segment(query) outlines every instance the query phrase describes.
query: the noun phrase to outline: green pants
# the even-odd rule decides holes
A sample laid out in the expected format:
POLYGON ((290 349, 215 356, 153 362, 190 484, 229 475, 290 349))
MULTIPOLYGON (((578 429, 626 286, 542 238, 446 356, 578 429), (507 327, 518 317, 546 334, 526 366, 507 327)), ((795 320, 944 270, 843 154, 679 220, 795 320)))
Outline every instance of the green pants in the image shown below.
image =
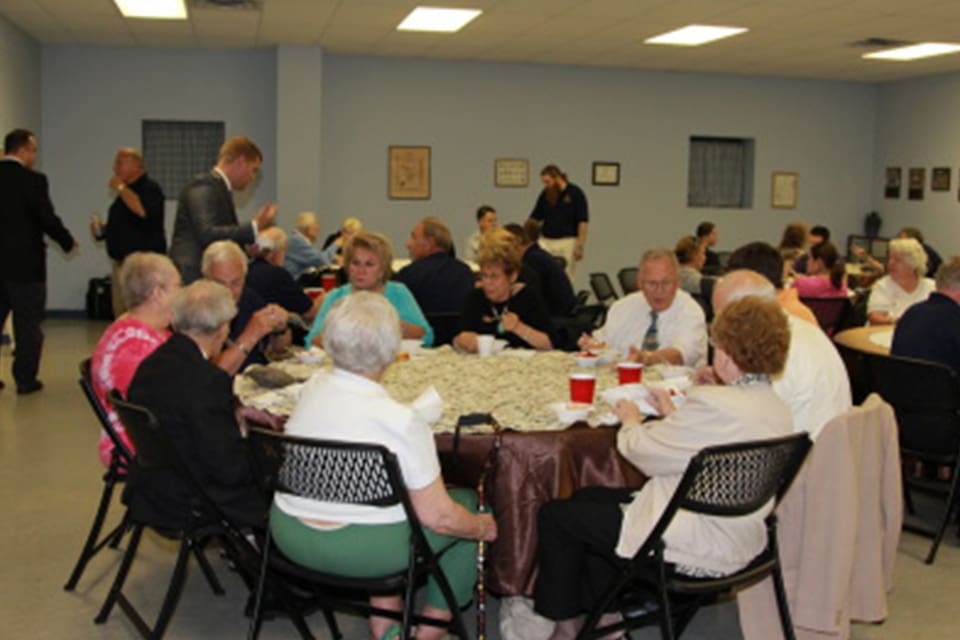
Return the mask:
MULTIPOLYGON (((277 545, 288 558, 306 567, 335 575, 363 578, 379 577, 402 571, 408 566, 409 554, 410 526, 406 521, 396 523, 375 525, 350 525, 334 530, 322 530, 309 527, 298 519, 283 512, 274 505, 271 511, 270 526, 273 538, 277 545)), ((439 564, 447 578, 458 604, 462 608, 470 601, 477 577, 476 542, 438 534, 424 526, 425 537, 432 550, 437 551, 453 544, 439 559, 439 564)), ((475 513, 478 506, 476 492, 469 489, 450 489, 451 499, 475 513)), ((438 609, 449 609, 435 578, 428 579, 426 603, 438 609)))

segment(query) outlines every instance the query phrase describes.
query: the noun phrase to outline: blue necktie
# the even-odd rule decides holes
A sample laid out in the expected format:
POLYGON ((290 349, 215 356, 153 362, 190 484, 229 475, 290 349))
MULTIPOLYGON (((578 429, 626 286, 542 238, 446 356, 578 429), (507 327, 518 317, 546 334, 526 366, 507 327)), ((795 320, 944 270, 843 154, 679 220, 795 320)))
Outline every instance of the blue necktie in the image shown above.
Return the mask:
POLYGON ((642 349, 649 352, 659 350, 659 345, 657 323, 658 315, 658 311, 651 310, 650 314, 651 318, 650 324, 644 336, 642 344, 642 349))

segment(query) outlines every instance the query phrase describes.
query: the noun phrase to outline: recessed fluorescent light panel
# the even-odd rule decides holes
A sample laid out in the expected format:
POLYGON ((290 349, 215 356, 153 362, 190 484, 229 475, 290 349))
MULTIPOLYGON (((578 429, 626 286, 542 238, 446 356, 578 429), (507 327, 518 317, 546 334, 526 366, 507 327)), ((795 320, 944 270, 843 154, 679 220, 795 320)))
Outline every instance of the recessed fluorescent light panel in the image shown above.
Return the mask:
POLYGON ((865 54, 861 57, 868 59, 877 59, 901 61, 907 61, 936 56, 957 53, 960 49, 960 45, 949 43, 922 43, 918 44, 865 54))
POLYGON ((404 31, 457 32, 483 12, 481 10, 471 9, 460 9, 429 7, 417 7, 398 25, 397 30, 404 31))
POLYGON ((114 0, 122 15, 128 18, 169 19, 187 19, 187 14, 184 0, 114 0))
POLYGON ((681 46, 698 46, 747 32, 747 28, 723 26, 698 25, 694 24, 669 32, 649 38, 643 41, 647 44, 655 44, 681 46))

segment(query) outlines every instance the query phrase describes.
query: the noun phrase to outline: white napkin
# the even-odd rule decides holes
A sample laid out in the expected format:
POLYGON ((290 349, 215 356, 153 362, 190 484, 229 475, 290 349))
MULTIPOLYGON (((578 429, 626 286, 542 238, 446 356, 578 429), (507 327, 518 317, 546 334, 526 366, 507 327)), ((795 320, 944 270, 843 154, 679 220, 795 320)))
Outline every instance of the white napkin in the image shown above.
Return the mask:
POLYGON ((614 387, 601 392, 601 396, 609 405, 614 406, 620 399, 625 399, 633 402, 644 415, 653 416, 660 415, 658 411, 650 404, 649 399, 651 395, 648 389, 642 384, 628 384, 614 387))
POLYGON ((434 424, 442 417, 443 409, 443 400, 434 386, 430 386, 413 401, 409 405, 413 411, 430 425, 434 424))

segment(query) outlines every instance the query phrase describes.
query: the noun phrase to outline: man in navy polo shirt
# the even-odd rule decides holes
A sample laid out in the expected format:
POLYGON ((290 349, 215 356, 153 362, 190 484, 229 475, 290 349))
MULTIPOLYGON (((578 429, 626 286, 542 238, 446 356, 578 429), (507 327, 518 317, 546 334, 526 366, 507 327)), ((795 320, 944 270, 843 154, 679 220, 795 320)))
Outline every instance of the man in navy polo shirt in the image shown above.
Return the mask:
POLYGON ((394 279, 406 285, 413 294, 419 306, 425 314, 460 312, 469 293, 475 286, 476 278, 468 266, 450 255, 452 241, 449 229, 436 217, 426 217, 414 227, 406 244, 412 262, 397 273, 394 279))
POLYGON ((550 164, 541 171, 541 180, 544 186, 529 217, 542 224, 540 244, 546 251, 565 260, 567 275, 573 280, 577 262, 583 259, 589 219, 588 204, 584 193, 578 186, 568 182, 567 177, 557 166, 550 164))
POLYGON ((939 362, 950 367, 960 375, 960 256, 955 256, 942 263, 936 274, 936 291, 925 301, 911 306, 897 322, 892 343, 891 354, 939 362))

